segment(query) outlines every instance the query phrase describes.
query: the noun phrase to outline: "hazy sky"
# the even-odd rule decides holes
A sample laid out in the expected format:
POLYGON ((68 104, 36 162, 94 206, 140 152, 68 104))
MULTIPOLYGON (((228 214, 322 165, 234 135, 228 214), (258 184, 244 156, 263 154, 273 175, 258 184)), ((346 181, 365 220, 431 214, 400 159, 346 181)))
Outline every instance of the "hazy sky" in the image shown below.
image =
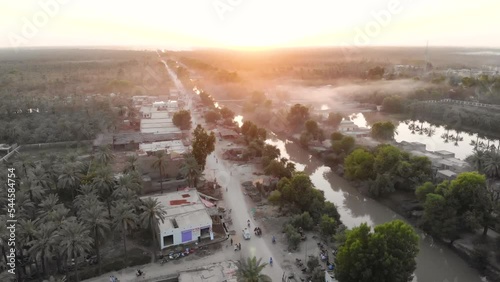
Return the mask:
POLYGON ((151 0, 131 1, 125 0, 0 0, 0 47, 59 46, 103 45, 128 45, 178 47, 254 47, 359 45, 401 45, 424 46, 428 39, 430 46, 475 46, 500 47, 500 1, 496 0, 329 0, 174 0, 155 1, 151 0))

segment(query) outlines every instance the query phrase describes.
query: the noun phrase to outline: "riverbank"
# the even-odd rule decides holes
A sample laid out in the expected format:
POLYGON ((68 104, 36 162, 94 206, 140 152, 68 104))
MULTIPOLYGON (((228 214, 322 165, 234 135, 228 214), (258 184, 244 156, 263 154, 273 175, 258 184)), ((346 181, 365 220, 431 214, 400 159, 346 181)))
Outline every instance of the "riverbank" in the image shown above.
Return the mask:
MULTIPOLYGON (((490 281, 500 281, 500 266, 493 250, 497 249, 497 240, 498 234, 491 229, 486 238, 482 240, 481 232, 474 234, 463 234, 461 239, 455 240, 452 245, 440 239, 435 239, 424 233, 426 237, 430 238, 432 245, 448 248, 474 268, 484 275, 490 281), (478 252, 477 249, 484 250, 478 252)), ((414 215, 422 215, 422 206, 411 191, 397 191, 382 197, 374 198, 370 195, 366 186, 358 182, 349 181, 337 173, 335 168, 330 167, 331 171, 344 180, 357 190, 361 195, 374 200, 391 210, 402 217, 415 228, 419 228, 419 217, 414 215)), ((326 160, 310 149, 305 149, 301 146, 300 149, 305 151, 313 158, 324 164, 326 160)), ((284 137, 299 145, 299 140, 291 136, 284 137)))

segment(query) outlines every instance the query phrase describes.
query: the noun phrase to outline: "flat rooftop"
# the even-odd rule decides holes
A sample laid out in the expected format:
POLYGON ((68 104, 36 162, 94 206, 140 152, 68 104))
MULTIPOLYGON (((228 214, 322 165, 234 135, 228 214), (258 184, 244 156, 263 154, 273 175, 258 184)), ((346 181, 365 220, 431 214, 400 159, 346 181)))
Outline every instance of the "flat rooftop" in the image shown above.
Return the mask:
MULTIPOLYGON (((186 191, 186 190, 167 193, 160 195, 150 197, 157 199, 163 206, 167 214, 164 222, 159 225, 161 231, 177 228, 173 224, 175 222, 179 228, 190 228, 190 226, 196 226, 212 220, 206 209, 198 193, 195 189, 191 189, 186 191)), ((149 197, 142 197, 147 198, 149 197)))
POLYGON ((145 143, 139 144, 139 148, 141 151, 148 152, 152 152, 161 150, 165 150, 169 153, 184 154, 187 150, 186 146, 183 144, 182 140, 171 140, 169 141, 165 141, 149 143, 145 143))
POLYGON ((167 132, 162 134, 158 134, 137 132, 125 132, 121 133, 113 133, 99 134, 96 138, 93 143, 94 146, 98 146, 111 145, 114 143, 116 145, 123 145, 132 143, 137 144, 143 143, 173 140, 179 139, 183 138, 181 132, 167 132))
POLYGON ((453 177, 457 175, 455 172, 448 170, 438 170, 437 173, 443 175, 447 177, 453 177))
POLYGON ((440 150, 433 152, 435 153, 443 156, 452 155, 454 156, 455 154, 452 152, 444 150, 440 150))

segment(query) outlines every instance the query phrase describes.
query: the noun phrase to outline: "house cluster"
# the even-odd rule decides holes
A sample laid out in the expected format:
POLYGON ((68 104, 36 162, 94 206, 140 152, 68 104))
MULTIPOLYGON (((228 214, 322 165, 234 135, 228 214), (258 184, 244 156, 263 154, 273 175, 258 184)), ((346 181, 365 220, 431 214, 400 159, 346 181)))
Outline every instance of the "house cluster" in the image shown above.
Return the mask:
POLYGON ((426 144, 418 142, 409 142, 403 141, 399 143, 400 147, 413 155, 418 156, 426 156, 431 162, 433 167, 436 171, 436 178, 443 180, 451 180, 455 178, 459 173, 467 171, 471 169, 468 163, 462 160, 455 158, 455 153, 443 150, 435 151, 430 151, 426 150, 426 144))
MULTIPOLYGON (((132 97, 133 104, 139 113, 140 121, 140 128, 119 132, 99 134, 93 142, 94 148, 102 146, 111 146, 114 151, 122 152, 123 155, 132 152, 138 156, 138 162, 141 167, 144 174, 143 179, 145 192, 153 192, 159 189, 156 180, 160 179, 159 172, 151 167, 155 159, 154 154, 159 151, 165 151, 168 157, 167 167, 164 172, 163 179, 177 179, 178 177, 183 156, 187 152, 190 145, 189 141, 184 139, 182 131, 173 124, 172 120, 174 113, 182 107, 182 103, 178 103, 179 95, 177 90, 172 89, 169 96, 136 96, 132 97)), ((118 167, 115 171, 121 171, 118 167)))

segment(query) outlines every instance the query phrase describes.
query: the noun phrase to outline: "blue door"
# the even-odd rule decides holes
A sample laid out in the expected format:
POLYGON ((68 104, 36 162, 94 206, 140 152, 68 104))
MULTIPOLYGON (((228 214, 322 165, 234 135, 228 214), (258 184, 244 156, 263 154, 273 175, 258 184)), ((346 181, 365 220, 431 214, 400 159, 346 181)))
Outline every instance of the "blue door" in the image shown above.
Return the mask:
POLYGON ((183 243, 186 242, 192 241, 192 230, 186 230, 188 231, 183 231, 182 234, 182 241, 183 243))

